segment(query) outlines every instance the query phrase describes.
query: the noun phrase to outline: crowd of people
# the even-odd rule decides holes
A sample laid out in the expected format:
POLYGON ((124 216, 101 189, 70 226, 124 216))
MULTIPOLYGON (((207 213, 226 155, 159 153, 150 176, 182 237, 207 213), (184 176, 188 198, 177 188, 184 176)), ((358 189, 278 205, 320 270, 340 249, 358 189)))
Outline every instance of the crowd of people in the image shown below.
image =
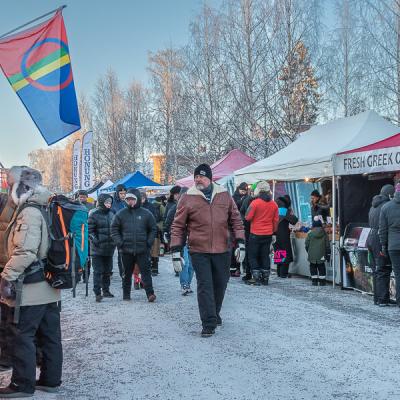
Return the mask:
MULTIPOLYGON (((192 277, 196 274, 198 307, 202 326, 201 337, 211 337, 222 323, 221 311, 229 277, 241 277, 246 284, 255 286, 268 285, 271 271, 271 260, 276 264, 278 279, 290 278, 289 266, 293 259, 291 240, 291 228, 298 222, 288 194, 274 199, 269 183, 262 180, 252 185, 242 182, 232 196, 222 187, 214 183, 210 166, 202 163, 194 171, 194 186, 189 189, 177 186, 172 187, 169 197, 157 197, 151 203, 145 191, 118 185, 114 194, 100 193, 96 204, 88 202, 88 192, 80 191, 75 194, 76 202, 87 211, 87 218, 90 262, 93 278, 93 290, 96 303, 115 296, 110 290, 114 254, 117 250, 118 269, 121 279, 123 301, 131 301, 132 282, 135 289, 143 288, 149 303, 157 300, 152 281, 159 273, 159 257, 168 249, 172 255, 173 270, 179 278, 183 297, 192 294, 192 277)), ((47 258, 50 236, 48 222, 42 211, 51 195, 43 185, 40 172, 27 167, 12 167, 8 176, 9 194, 0 196, 0 265, 1 269, 0 294, 1 319, 0 324, 0 370, 12 370, 11 385, 0 389, 0 398, 30 397, 37 390, 56 392, 61 385, 62 355, 60 316, 60 290, 51 286, 36 273, 42 271, 47 258), (40 354, 40 377, 36 380, 37 354, 40 354)), ((376 266, 376 304, 389 305, 389 281, 392 267, 397 278, 400 271, 400 186, 385 185, 373 201, 369 216, 371 228, 369 247, 376 266)), ((329 259, 330 245, 323 223, 329 215, 330 201, 329 193, 324 199, 316 190, 311 193, 312 226, 305 241, 312 285, 326 285, 326 263, 329 259)), ((400 304, 400 290, 397 290, 397 303, 400 304)))

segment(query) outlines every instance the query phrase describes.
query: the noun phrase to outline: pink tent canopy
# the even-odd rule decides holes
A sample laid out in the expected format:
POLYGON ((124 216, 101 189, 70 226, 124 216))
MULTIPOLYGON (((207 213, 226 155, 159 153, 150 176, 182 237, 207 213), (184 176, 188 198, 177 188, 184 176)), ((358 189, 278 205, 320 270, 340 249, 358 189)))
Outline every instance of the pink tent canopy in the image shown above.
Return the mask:
MULTIPOLYGON (((211 165, 211 167, 213 174, 213 181, 217 181, 220 179, 233 174, 235 170, 242 168, 254 163, 256 160, 241 151, 235 148, 222 158, 211 165)), ((189 187, 193 185, 194 183, 193 175, 190 175, 177 181, 176 184, 182 186, 189 187)))

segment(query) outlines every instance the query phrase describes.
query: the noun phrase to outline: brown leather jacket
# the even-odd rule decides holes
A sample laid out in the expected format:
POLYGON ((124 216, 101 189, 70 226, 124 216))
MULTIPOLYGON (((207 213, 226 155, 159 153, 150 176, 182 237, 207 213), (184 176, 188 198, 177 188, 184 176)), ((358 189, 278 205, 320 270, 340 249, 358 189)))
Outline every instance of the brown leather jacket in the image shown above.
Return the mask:
POLYGON ((223 253, 228 251, 229 237, 231 231, 237 240, 244 240, 244 230, 240 214, 230 194, 221 186, 214 184, 213 193, 210 205, 202 192, 193 187, 182 197, 178 204, 176 213, 171 230, 171 248, 180 248, 184 242, 186 229, 187 229, 189 249, 191 253, 223 253))

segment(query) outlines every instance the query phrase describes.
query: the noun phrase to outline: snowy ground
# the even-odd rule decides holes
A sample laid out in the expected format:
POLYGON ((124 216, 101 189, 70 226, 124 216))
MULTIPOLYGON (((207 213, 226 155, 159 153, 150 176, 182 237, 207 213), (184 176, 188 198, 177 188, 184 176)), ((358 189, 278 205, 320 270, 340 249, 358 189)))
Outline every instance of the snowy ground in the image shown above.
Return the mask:
MULTIPOLYGON (((63 386, 59 394, 53 395, 36 392, 35 399, 158 399, 167 400, 186 399, 234 400, 245 399, 396 399, 400 399, 400 312, 396 307, 381 308, 374 306, 370 297, 329 287, 312 287, 308 280, 300 278, 281 280, 273 276, 268 287, 249 287, 236 277, 231 279, 222 311, 223 325, 212 338, 201 338, 199 333, 201 329, 195 295, 184 297, 180 294, 178 278, 174 277, 170 261, 164 257, 160 267, 161 274, 153 280, 158 300, 153 304, 147 303, 144 291, 134 291, 132 303, 122 302, 119 275, 114 273, 112 288, 117 297, 96 304, 92 292, 87 300, 84 296, 84 286, 79 285, 77 299, 72 299, 68 293, 64 297, 62 317, 64 356, 63 386)), ((3 375, 0 383, 8 384, 8 376, 3 375)))

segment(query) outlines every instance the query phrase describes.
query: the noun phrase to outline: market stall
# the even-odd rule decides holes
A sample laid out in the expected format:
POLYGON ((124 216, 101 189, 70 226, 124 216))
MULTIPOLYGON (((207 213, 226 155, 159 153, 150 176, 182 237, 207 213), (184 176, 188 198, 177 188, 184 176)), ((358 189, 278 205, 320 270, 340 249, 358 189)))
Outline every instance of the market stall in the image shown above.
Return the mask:
POLYGON ((128 174, 116 182, 112 185, 106 188, 101 188, 100 192, 114 192, 116 187, 122 183, 126 188, 136 188, 148 186, 157 187, 161 186, 160 184, 153 181, 147 177, 139 171, 128 174))
MULTIPOLYGON (((235 171, 235 178, 236 182, 257 180, 262 179, 277 181, 291 182, 292 186, 300 184, 312 184, 322 189, 324 185, 326 192, 330 186, 332 207, 330 212, 331 222, 327 227, 332 243, 332 255, 331 262, 327 269, 327 276, 334 282, 341 282, 339 240, 344 231, 345 226, 350 222, 359 222, 356 215, 343 211, 350 208, 347 203, 343 204, 344 188, 337 180, 345 172, 337 170, 337 155, 363 148, 388 139, 399 133, 399 128, 377 114, 373 111, 368 111, 351 117, 339 119, 323 125, 315 126, 300 135, 298 139, 270 157, 255 163, 245 168, 235 171), (347 221, 338 218, 338 210, 349 217, 347 221)), ((309 272, 304 243, 307 229, 312 220, 304 221, 300 230, 294 233, 294 245, 295 261, 291 266, 291 272, 308 276, 309 272)), ((363 214, 367 213, 375 188, 371 185, 367 195, 363 195, 363 214)), ((360 182, 361 194, 365 190, 360 182)), ((300 213, 302 220, 307 213, 300 213)), ((353 213, 362 207, 353 208, 353 213)), ((297 204, 299 199, 295 198, 297 204)), ((383 159, 380 163, 384 163, 383 159)))

